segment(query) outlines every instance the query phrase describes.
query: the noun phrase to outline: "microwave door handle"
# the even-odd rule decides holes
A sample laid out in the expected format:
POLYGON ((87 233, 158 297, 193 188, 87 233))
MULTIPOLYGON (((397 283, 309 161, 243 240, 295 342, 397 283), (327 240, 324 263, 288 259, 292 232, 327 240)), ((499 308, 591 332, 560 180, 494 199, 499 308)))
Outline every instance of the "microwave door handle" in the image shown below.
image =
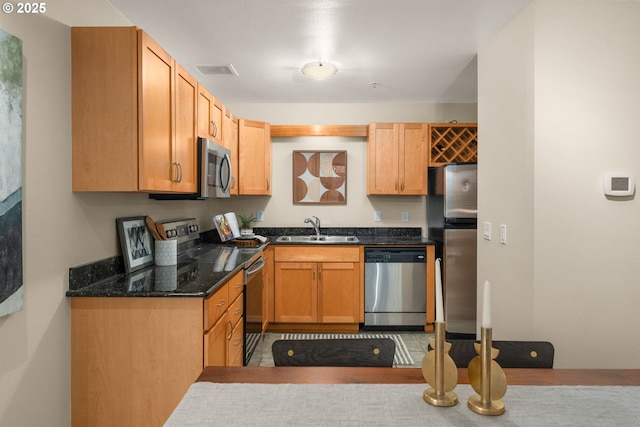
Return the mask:
POLYGON ((231 184, 232 171, 231 164, 231 160, 229 155, 225 154, 223 158, 221 163, 220 178, 220 182, 222 186, 225 193, 229 191, 229 188, 231 184), (222 174, 222 169, 226 167, 228 171, 227 179, 226 182, 222 182, 223 172, 222 174))

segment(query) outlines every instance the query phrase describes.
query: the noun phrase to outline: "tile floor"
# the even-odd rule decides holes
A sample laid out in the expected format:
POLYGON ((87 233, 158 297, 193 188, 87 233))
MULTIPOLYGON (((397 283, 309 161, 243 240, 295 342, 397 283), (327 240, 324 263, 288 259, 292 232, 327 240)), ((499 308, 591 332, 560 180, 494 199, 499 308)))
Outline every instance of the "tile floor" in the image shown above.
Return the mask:
MULTIPOLYGON (((414 365, 403 365, 399 367, 413 367, 420 368, 425 354, 428 347, 428 339, 433 337, 432 333, 402 331, 391 331, 387 332, 381 331, 370 332, 373 333, 383 333, 396 334, 401 336, 414 362, 414 365)), ((265 333, 264 337, 259 342, 249 363, 249 366, 274 366, 273 357, 271 351, 271 347, 274 341, 280 338, 282 333, 265 333)), ((365 334, 367 332, 360 332, 365 334)))

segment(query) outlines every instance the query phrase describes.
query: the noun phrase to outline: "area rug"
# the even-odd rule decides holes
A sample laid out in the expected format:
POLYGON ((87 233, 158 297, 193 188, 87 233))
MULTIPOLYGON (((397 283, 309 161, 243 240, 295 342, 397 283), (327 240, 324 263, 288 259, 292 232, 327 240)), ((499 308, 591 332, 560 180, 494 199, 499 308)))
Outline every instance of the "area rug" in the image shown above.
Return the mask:
POLYGON ((253 354, 262 335, 259 333, 248 333, 246 336, 246 343, 245 341, 246 350, 245 352, 247 357, 247 361, 250 360, 253 354))
POLYGON ((394 366, 414 365, 414 362, 410 355, 408 350, 401 336, 394 334, 296 334, 289 333, 285 334, 282 334, 280 339, 285 340, 323 339, 347 339, 370 338, 390 338, 396 343, 396 350, 394 356, 394 366))

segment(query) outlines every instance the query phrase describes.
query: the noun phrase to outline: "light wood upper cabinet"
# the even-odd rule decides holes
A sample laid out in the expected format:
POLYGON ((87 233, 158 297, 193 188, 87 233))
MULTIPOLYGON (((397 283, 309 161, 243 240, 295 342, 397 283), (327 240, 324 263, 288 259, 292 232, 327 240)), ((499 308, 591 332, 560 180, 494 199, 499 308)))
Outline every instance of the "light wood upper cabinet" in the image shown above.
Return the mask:
POLYGON ((223 129, 224 105, 218 100, 203 86, 199 84, 198 87, 198 136, 212 140, 223 145, 223 129))
POLYGON ((231 151, 231 161, 232 173, 230 189, 230 195, 238 195, 239 187, 238 174, 239 170, 238 147, 238 120, 231 112, 225 108, 225 113, 223 119, 222 130, 223 138, 223 146, 231 151))
POLYGON ((144 32, 139 32, 139 52, 140 58, 138 70, 140 81, 139 117, 140 131, 139 147, 140 153, 140 190, 171 191, 173 184, 173 178, 178 179, 178 174, 172 170, 174 153, 174 134, 175 112, 174 100, 175 92, 175 63, 172 57, 148 36, 144 32))
POLYGON ((240 119, 238 127, 239 127, 238 149, 239 155, 238 175, 239 181, 239 195, 271 195, 271 146, 270 125, 269 123, 240 119))
POLYGON ((198 162, 196 125, 197 115, 197 81, 183 67, 176 63, 176 84, 175 120, 174 171, 178 176, 174 179, 175 191, 190 193, 197 191, 198 177, 197 160, 198 162))
POLYGON ((195 168, 195 81, 182 69, 179 73, 174 59, 145 33, 135 27, 73 27, 72 32, 72 190, 77 191, 101 191, 196 192, 195 168))
POLYGON ((414 123, 370 123, 369 128, 369 134, 367 146, 367 195, 427 195, 427 174, 429 147, 428 142, 428 124, 414 123))

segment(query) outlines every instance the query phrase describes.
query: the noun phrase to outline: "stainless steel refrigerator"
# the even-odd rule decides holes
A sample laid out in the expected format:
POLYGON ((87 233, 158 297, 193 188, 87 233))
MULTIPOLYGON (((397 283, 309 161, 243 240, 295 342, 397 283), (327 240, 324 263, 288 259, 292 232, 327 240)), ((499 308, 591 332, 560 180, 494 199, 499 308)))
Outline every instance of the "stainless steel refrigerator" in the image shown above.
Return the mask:
POLYGON ((447 337, 458 338, 476 338, 477 254, 477 163, 451 163, 438 167, 430 167, 428 173, 427 215, 428 227, 428 238, 436 243, 436 257, 442 259, 442 273, 444 304, 444 314, 446 325, 447 337))

